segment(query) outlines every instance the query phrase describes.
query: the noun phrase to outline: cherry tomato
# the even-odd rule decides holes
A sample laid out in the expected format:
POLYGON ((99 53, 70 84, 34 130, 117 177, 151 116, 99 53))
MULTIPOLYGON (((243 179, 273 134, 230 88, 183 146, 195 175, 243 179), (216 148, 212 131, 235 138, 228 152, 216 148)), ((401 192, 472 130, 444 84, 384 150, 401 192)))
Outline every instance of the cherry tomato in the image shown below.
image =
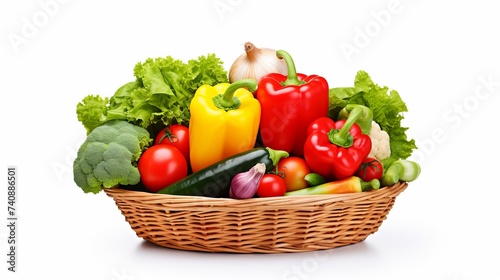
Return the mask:
POLYGON ((190 150, 189 139, 189 130, 187 126, 177 124, 173 124, 166 127, 161 130, 157 135, 155 139, 155 145, 162 144, 166 144, 171 145, 175 147, 181 151, 189 165, 189 154, 190 150))
POLYGON ((141 177, 141 181, 148 190, 152 192, 156 192, 181 179, 187 176, 188 168, 187 163, 182 153, 176 148, 170 145, 154 145, 143 152, 138 162, 138 167, 141 177))
POLYGON ((262 178, 259 184, 257 191, 257 196, 260 197, 267 197, 282 196, 285 194, 286 190, 286 186, 285 182, 283 178, 275 174, 265 174, 262 178))
POLYGON ((366 157, 362 162, 360 166, 356 172, 356 176, 357 176, 364 181, 368 182, 374 179, 381 179, 383 172, 383 166, 381 162, 376 158, 372 157, 366 157))
POLYGON ((278 173, 282 174, 286 185, 287 191, 292 191, 302 189, 307 187, 308 185, 304 178, 305 176, 311 172, 309 167, 304 159, 300 157, 295 156, 291 156, 286 158, 281 159, 278 164, 278 173))

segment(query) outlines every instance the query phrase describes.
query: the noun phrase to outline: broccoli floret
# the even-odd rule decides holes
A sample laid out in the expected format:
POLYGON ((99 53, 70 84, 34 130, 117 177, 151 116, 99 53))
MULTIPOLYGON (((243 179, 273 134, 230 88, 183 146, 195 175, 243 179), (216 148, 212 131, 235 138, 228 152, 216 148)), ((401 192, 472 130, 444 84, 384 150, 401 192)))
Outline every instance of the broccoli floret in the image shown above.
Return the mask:
POLYGON ((151 142, 150 133, 145 129, 121 120, 115 120, 104 123, 92 130, 88 135, 85 141, 80 147, 73 165, 74 181, 85 193, 98 193, 104 188, 109 188, 119 185, 134 185, 140 182, 140 176, 137 166, 137 162, 144 150, 148 147, 151 142))

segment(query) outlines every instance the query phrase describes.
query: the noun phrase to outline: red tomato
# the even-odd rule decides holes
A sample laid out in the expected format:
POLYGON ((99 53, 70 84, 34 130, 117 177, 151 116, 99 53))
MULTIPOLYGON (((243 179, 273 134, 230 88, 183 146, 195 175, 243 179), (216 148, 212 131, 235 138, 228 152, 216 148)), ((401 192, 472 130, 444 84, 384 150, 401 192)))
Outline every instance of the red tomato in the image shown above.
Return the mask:
POLYGON ((356 176, 357 176, 364 181, 368 182, 374 179, 381 179, 383 172, 383 166, 381 162, 377 159, 373 157, 366 157, 362 162, 360 166, 356 172, 356 176))
POLYGON ((278 172, 282 174, 286 185, 287 191, 292 191, 302 189, 308 186, 307 182, 304 180, 305 176, 311 172, 309 167, 306 162, 302 157, 291 156, 286 158, 281 159, 278 164, 278 172))
POLYGON ((162 144, 166 144, 171 145, 175 147, 181 151, 189 165, 189 154, 190 150, 189 141, 189 130, 187 126, 177 124, 173 124, 162 129, 158 134, 155 139, 155 145, 162 144))
POLYGON ((267 197, 282 196, 285 194, 286 190, 286 185, 284 179, 279 176, 275 174, 265 174, 262 178, 259 184, 257 191, 257 196, 260 197, 267 197))
POLYGON ((143 152, 138 162, 138 167, 141 177, 141 181, 148 190, 152 192, 156 192, 187 176, 188 168, 187 163, 182 153, 175 147, 168 145, 154 145, 143 152))

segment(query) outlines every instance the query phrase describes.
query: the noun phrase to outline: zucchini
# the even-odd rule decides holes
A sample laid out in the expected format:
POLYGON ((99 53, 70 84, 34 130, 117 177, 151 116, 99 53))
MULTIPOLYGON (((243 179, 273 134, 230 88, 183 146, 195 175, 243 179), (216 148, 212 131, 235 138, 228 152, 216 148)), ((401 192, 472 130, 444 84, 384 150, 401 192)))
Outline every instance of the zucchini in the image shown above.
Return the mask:
POLYGON ((289 155, 286 151, 276 150, 269 148, 254 148, 227 158, 211 165, 180 180, 156 192, 162 194, 197 196, 214 197, 229 197, 229 192, 231 180, 236 174, 250 170, 256 163, 263 163, 266 167, 266 172, 269 172, 276 166, 280 159, 289 155))

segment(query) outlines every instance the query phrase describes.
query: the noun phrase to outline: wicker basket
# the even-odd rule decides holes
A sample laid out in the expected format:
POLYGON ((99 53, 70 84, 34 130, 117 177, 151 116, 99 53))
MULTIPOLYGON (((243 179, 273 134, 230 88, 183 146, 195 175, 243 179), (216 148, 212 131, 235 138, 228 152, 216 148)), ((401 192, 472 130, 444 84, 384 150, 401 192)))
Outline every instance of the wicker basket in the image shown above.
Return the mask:
POLYGON ((321 195, 267 198, 257 198, 242 200, 156 194, 124 190, 119 188, 105 189, 106 194, 114 199, 118 207, 138 237, 164 247, 194 251, 246 253, 271 253, 300 252, 329 249, 361 242, 369 235, 377 231, 391 209, 397 197, 408 185, 404 182, 375 191, 360 193, 336 195, 321 195))

